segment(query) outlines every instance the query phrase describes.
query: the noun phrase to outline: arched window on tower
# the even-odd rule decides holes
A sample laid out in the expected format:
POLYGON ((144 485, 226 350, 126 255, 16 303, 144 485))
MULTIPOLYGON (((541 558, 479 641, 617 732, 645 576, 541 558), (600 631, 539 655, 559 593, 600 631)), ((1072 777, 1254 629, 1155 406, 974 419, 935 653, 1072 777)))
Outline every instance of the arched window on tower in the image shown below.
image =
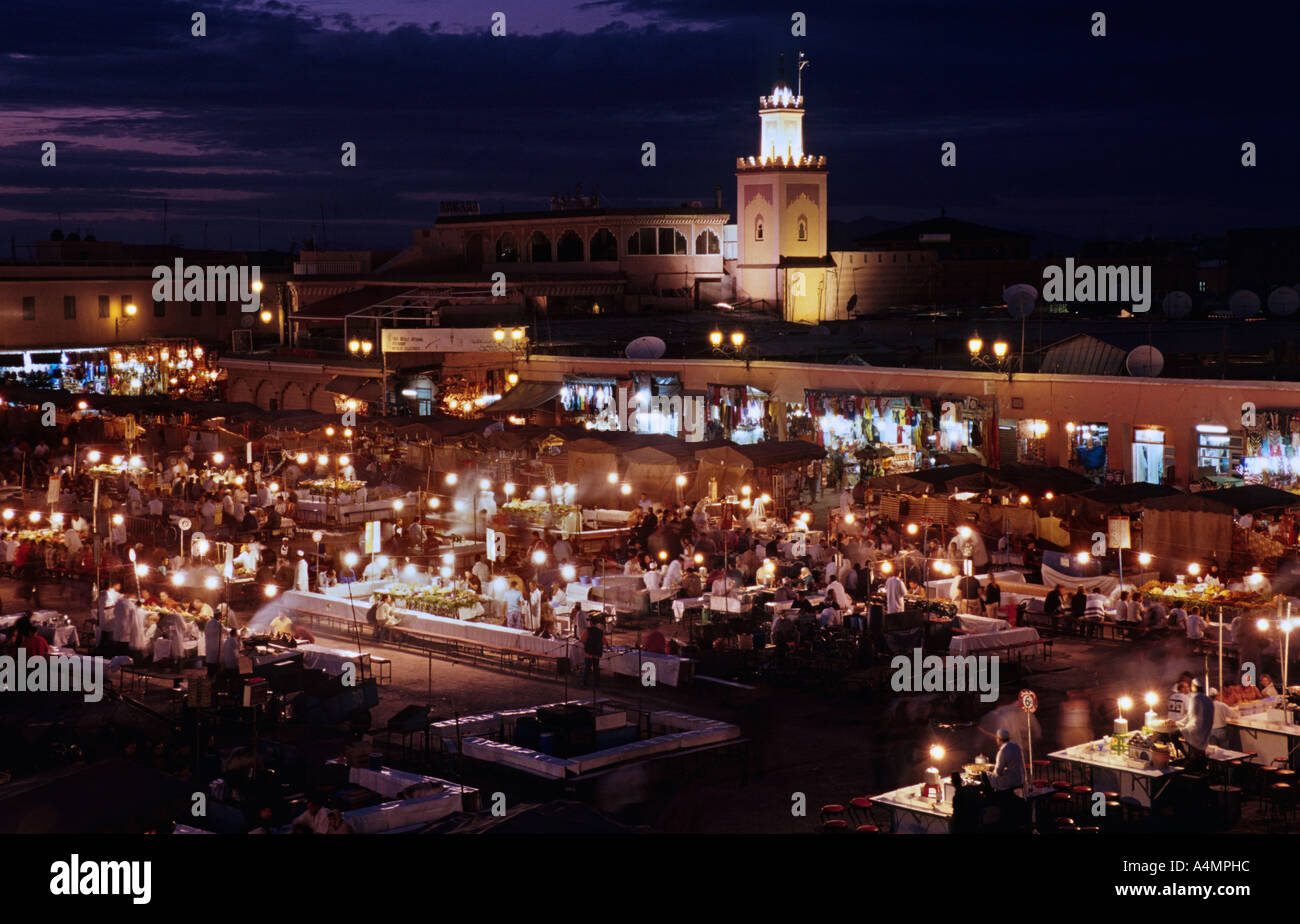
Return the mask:
POLYGON ((713 231, 705 228, 697 237, 695 247, 695 251, 697 255, 707 255, 720 253, 720 245, 718 237, 713 231))
POLYGON ((533 232, 529 240, 530 261, 535 262, 550 262, 552 258, 552 249, 550 240, 541 230, 533 232))
POLYGON ((764 220, 762 216, 756 216, 754 228, 754 241, 764 241, 764 220))
POLYGON ((589 241, 590 260, 596 262, 611 262, 618 260, 618 251, 617 240, 613 233, 607 229, 602 228, 596 231, 589 241))
POLYGON ((562 262, 581 262, 584 258, 582 240, 574 230, 566 230, 561 236, 558 242, 556 251, 557 261, 562 262))
POLYGON ((801 242, 806 242, 808 239, 807 226, 807 220, 805 216, 800 216, 797 223, 797 240, 801 242))
POLYGON ((497 239, 495 247, 496 262, 517 262, 519 258, 519 248, 515 236, 509 232, 505 232, 497 239))

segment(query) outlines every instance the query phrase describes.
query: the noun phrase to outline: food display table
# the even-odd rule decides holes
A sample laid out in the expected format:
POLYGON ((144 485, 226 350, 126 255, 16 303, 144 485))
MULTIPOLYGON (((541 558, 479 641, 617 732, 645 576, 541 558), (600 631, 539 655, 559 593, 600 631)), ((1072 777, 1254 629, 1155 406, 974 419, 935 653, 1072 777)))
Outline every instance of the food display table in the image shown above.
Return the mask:
MULTIPOLYGON (((1114 752, 1108 749, 1098 750, 1101 740, 1086 743, 1050 753, 1049 758, 1089 768, 1089 776, 1094 788, 1110 788, 1122 797, 1133 797, 1144 807, 1150 807, 1164 792, 1174 776, 1182 771, 1182 767, 1170 765, 1160 769, 1153 768, 1149 763, 1114 752)), ((1218 763, 1247 758, 1245 753, 1221 748, 1211 745, 1207 750, 1207 758, 1218 763)))
POLYGON ((951 801, 941 801, 931 796, 917 796, 919 785, 912 785, 871 797, 871 803, 888 807, 891 815, 891 831, 901 833, 944 834, 949 833, 953 813, 951 801))
MULTIPOLYGON (((33 613, 33 624, 38 634, 53 646, 57 647, 76 648, 80 643, 78 631, 61 613, 51 610, 38 610, 33 613)), ((9 633, 24 614, 23 613, 0 616, 0 633, 9 633)))

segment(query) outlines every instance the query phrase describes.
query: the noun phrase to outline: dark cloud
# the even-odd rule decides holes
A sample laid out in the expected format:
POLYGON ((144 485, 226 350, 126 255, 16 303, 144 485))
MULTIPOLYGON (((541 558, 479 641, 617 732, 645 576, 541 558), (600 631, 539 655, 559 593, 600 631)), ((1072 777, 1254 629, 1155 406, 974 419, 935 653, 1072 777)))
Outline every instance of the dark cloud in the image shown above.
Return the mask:
POLYGON ((260 208, 269 244, 303 238, 325 209, 332 243, 397 247, 411 226, 431 222, 438 198, 481 198, 485 207, 539 207, 553 190, 597 182, 611 205, 708 199, 717 183, 732 200, 734 159, 757 148, 757 97, 772 84, 778 52, 808 52, 806 147, 829 158, 832 213, 847 220, 866 213, 904 220, 946 210, 993 224, 1078 235, 1208 234, 1232 225, 1294 223, 1298 191, 1290 65, 1296 13, 1278 6, 1205 7, 1161 2, 1112 11, 1104 40, 1089 35, 1091 9, 1036 2, 981 4, 912 0, 865 5, 795 4, 807 14, 808 38, 790 37, 791 3, 706 0, 612 0, 559 11, 548 34, 487 35, 487 12, 439 4, 440 21, 402 21, 388 6, 378 21, 368 0, 336 3, 323 13, 277 0, 205 4, 208 37, 190 36, 191 5, 155 0, 118 4, 8 0, 0 12, 0 223, 20 240, 48 232, 61 208, 68 226, 97 218, 100 237, 155 235, 161 196, 140 189, 198 190, 194 197, 169 196, 169 224, 194 244, 206 223, 215 240, 255 243, 255 212, 260 208), (59 142, 59 167, 39 167, 40 141, 59 142), (958 143, 958 168, 939 167, 939 145, 958 143), (640 167, 640 145, 649 139, 658 146, 658 167, 640 167), (1241 142, 1259 145, 1259 168, 1240 166, 1241 142), (339 166, 342 142, 358 144, 358 168, 339 166))

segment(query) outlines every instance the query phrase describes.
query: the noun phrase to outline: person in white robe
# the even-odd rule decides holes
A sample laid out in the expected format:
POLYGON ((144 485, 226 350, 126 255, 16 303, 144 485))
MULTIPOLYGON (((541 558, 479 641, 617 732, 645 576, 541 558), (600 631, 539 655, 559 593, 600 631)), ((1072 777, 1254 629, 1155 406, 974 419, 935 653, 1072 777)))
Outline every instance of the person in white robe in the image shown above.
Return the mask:
POLYGON ((294 589, 302 592, 306 592, 310 590, 309 577, 309 568, 303 551, 299 550, 297 559, 294 589))

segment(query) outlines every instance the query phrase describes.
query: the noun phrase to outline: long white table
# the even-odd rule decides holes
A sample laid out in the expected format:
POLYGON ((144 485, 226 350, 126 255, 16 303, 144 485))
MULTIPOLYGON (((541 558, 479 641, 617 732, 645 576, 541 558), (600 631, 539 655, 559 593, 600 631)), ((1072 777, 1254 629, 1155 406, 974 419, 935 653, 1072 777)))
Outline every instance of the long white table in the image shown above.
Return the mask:
MULTIPOLYGON (((544 639, 525 629, 516 629, 490 623, 470 622, 438 616, 413 610, 398 609, 397 613, 405 617, 406 624, 401 628, 439 637, 469 641, 492 646, 514 648, 541 654, 567 656, 576 667, 581 667, 583 658, 581 644, 575 639, 544 639)), ((647 660, 655 663, 656 683, 675 687, 683 675, 682 658, 641 651, 639 660, 636 649, 610 648, 602 657, 601 668, 616 674, 636 677, 641 675, 641 667, 647 660)), ((279 598, 284 606, 297 613, 347 617, 349 601, 313 592, 286 591, 279 598)), ((351 604, 357 619, 364 623, 369 602, 368 598, 354 598, 351 604)), ((314 647, 300 645, 299 650, 314 647)))
POLYGON ((956 635, 950 640, 949 653, 955 655, 967 655, 982 651, 1005 649, 1032 648, 1039 643, 1039 634, 1033 627, 1021 627, 1000 631, 983 632, 970 635, 956 635))
POLYGON ((1269 710, 1266 714, 1244 715, 1237 718, 1227 718, 1227 724, 1238 728, 1242 748, 1257 752, 1257 762, 1266 765, 1280 759, 1290 761, 1292 755, 1300 746, 1300 727, 1282 722, 1280 710, 1269 710))
MULTIPOLYGON (((1089 767, 1095 789, 1099 778, 1108 785, 1114 779, 1114 790, 1122 797, 1133 797, 1143 806, 1150 807, 1164 792, 1174 775, 1183 770, 1177 766, 1167 766, 1162 769, 1155 769, 1148 763, 1106 750, 1096 750, 1097 740, 1050 753, 1048 758, 1089 767)), ((1244 752, 1229 750, 1210 745, 1205 754, 1210 761, 1221 762, 1243 759, 1247 756, 1244 752)))
POLYGON ((951 801, 939 801, 932 796, 922 797, 917 794, 921 786, 917 784, 871 797, 871 803, 886 806, 891 812, 891 831, 898 833, 949 834, 953 813, 951 801))
POLYGON ((1007 620, 976 615, 966 614, 960 614, 955 617, 956 623, 962 628, 976 634, 988 632, 999 632, 1012 628, 1007 620))

